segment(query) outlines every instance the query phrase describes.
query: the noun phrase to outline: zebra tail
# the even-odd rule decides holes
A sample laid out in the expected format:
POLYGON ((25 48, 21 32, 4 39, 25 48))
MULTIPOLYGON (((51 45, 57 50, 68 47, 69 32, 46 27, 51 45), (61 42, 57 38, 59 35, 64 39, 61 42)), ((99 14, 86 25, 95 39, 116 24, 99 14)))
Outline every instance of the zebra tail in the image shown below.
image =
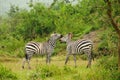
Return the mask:
POLYGON ((25 58, 27 61, 28 57, 28 56, 29 55, 25 54, 25 58))
POLYGON ((94 59, 93 50, 91 54, 93 60, 94 62, 94 59))

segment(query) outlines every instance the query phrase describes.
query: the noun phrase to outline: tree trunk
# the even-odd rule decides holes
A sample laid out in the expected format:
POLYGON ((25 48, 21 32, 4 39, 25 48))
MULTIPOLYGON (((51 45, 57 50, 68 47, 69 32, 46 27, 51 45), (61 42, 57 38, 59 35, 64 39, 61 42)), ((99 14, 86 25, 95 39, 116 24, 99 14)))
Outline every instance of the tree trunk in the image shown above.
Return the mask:
POLYGON ((120 72, 120 36, 119 34, 118 46, 118 69, 120 72))

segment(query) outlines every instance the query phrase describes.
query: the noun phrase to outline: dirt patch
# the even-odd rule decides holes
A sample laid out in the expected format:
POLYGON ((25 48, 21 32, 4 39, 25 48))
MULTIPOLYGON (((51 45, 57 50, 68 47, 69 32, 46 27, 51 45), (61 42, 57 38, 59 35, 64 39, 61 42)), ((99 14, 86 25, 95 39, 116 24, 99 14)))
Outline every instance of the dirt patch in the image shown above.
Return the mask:
POLYGON ((14 57, 2 56, 0 56, 0 62, 15 62, 19 60, 18 58, 14 57))

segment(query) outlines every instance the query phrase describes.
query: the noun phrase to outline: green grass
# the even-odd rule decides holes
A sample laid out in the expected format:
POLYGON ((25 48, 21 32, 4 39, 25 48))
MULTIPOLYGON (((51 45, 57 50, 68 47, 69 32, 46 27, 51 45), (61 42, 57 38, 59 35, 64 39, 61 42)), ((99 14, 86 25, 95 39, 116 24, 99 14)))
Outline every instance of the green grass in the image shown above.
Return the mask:
POLYGON ((17 80, 18 79, 15 73, 14 73, 9 69, 8 69, 2 65, 0 63, 0 80, 17 80))
POLYGON ((113 68, 117 66, 114 66, 116 59, 115 57, 111 58, 113 57, 104 58, 93 61, 92 64, 91 68, 86 68, 87 62, 88 61, 79 59, 77 61, 77 68, 74 67, 74 64, 73 57, 70 57, 70 60, 69 60, 67 65, 64 65, 65 56, 55 56, 51 58, 53 59, 52 60, 50 65, 46 65, 45 61, 45 57, 43 58, 32 58, 31 61, 31 65, 32 69, 30 71, 28 68, 27 64, 25 65, 25 69, 23 69, 21 68, 22 62, 22 58, 6 57, 0 57, 1 64, 5 66, 7 69, 11 70, 11 72, 16 74, 17 80, 114 80, 119 80, 120 76, 119 77, 119 72, 113 68), (103 66, 105 64, 110 64, 107 66, 111 67, 109 69, 105 69, 107 68, 103 66), (103 61, 106 59, 107 59, 107 61, 103 61), (38 62, 35 61, 38 60, 38 62), (111 70, 112 69, 114 70, 111 70))

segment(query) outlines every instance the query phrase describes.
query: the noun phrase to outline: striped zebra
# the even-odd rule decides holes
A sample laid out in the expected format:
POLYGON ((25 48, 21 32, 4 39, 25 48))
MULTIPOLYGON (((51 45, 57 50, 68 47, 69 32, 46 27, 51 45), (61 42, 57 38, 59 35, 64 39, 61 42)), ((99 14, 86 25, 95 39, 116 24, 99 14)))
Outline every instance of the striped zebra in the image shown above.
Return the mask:
POLYGON ((50 63, 50 57, 52 54, 53 53, 56 42, 56 40, 62 37, 62 35, 57 33, 53 33, 52 35, 51 33, 51 36, 47 42, 39 43, 41 42, 28 42, 25 46, 25 59, 24 57, 22 67, 23 69, 26 61, 28 63, 28 67, 30 70, 30 58, 31 58, 33 54, 46 55, 46 63, 50 63))
POLYGON ((91 62, 93 57, 92 54, 92 52, 93 44, 91 40, 81 40, 71 41, 72 35, 72 33, 68 33, 68 34, 64 36, 59 40, 62 42, 66 42, 67 44, 67 49, 66 49, 68 53, 67 54, 65 63, 66 65, 70 55, 73 55, 74 56, 74 60, 75 66, 76 68, 76 54, 80 54, 85 53, 88 55, 88 63, 87 68, 91 66, 91 62))

